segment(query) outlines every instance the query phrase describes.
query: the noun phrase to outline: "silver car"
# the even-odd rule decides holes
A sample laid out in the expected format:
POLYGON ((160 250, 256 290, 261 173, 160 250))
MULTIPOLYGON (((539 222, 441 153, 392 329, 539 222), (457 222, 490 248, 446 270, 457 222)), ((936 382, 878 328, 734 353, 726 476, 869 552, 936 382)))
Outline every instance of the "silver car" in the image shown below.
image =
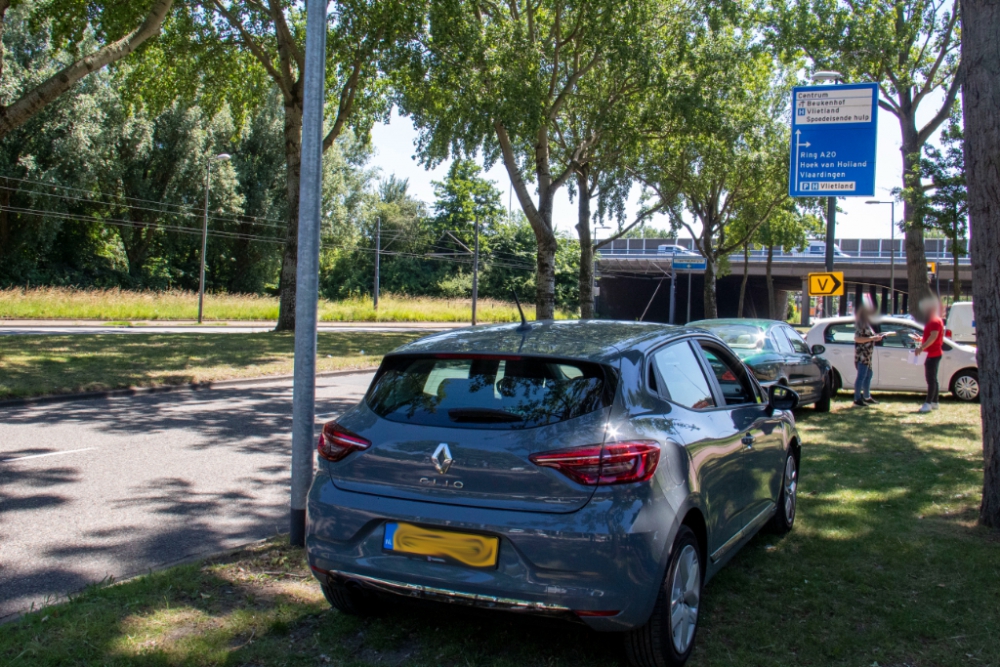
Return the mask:
POLYGON ((692 653, 704 584, 766 524, 779 533, 790 530, 795 519, 800 443, 791 412, 798 400, 793 390, 775 385, 766 392, 723 341, 704 331, 646 323, 589 321, 477 327, 434 335, 403 346, 385 358, 362 402, 325 426, 318 444, 320 469, 309 496, 307 546, 309 563, 331 604, 344 613, 364 614, 393 594, 573 619, 599 631, 623 633, 630 663, 641 666, 682 665, 692 653))

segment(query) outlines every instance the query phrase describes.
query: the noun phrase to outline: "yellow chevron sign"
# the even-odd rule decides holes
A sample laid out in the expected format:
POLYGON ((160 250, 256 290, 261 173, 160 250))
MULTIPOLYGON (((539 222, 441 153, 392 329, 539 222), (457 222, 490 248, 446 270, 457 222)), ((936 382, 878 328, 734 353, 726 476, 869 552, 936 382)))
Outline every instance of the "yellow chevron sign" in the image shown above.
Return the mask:
POLYGON ((929 274, 936 275, 937 271, 937 266, 936 262, 927 262, 927 271, 929 274))
POLYGON ((809 296, 817 296, 821 297, 832 296, 842 296, 844 293, 844 276, 843 272, 826 272, 822 273, 808 273, 809 296))

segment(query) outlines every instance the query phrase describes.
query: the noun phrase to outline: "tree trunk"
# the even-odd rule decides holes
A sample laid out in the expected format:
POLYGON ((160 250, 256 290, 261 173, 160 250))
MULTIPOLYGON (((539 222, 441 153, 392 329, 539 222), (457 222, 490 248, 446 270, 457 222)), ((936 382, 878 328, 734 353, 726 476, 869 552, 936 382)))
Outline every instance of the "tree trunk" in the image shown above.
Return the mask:
POLYGON ((538 238, 538 246, 536 268, 536 320, 549 320, 554 319, 555 313, 555 257, 557 246, 557 238, 552 235, 547 237, 538 238))
POLYGON ((4 179, 4 183, 8 186, 0 190, 0 258, 2 258, 11 251, 11 231, 8 207, 10 206, 12 195, 11 190, 7 188, 14 182, 4 179))
MULTIPOLYGON (((910 313, 915 316, 919 315, 919 302, 931 292, 927 275, 927 263, 924 245, 923 217, 916 202, 907 197, 904 201, 905 252, 906 256, 910 313)), ((904 187, 913 192, 918 192, 920 184, 920 166, 919 162, 921 147, 918 142, 915 120, 904 116, 900 121, 903 137, 902 152, 904 175, 904 187)))
POLYGON ((953 239, 952 242, 953 270, 953 279, 952 283, 953 293, 953 301, 956 302, 961 299, 961 288, 959 268, 959 263, 961 252, 957 239, 953 239))
POLYGON ((706 253, 706 267, 704 275, 704 288, 703 295, 704 319, 714 319, 718 317, 716 294, 716 272, 715 257, 710 257, 711 253, 706 253))
POLYGON ((536 291, 536 320, 550 320, 555 318, 555 256, 557 248, 557 239, 552 231, 552 217, 554 193, 549 187, 539 194, 539 202, 538 213, 542 223, 541 228, 541 235, 536 229, 536 239, 538 243, 537 260, 536 291))
POLYGON ((768 298, 768 317, 771 319, 778 319, 785 320, 783 316, 779 318, 777 315, 777 308, 772 271, 774 245, 769 245, 767 249, 766 272, 766 283, 768 298))
MULTIPOLYGON (((0 139, 25 123, 87 75, 122 59, 134 51, 150 38, 159 34, 162 25, 171 8, 173 0, 154 0, 141 25, 117 41, 107 44, 95 52, 66 66, 27 92, 8 106, 0 106, 0 139)), ((2 4, 9 5, 9 1, 2 4)))
POLYGON ((299 196, 301 161, 302 112, 300 97, 293 102, 285 105, 284 131, 286 166, 286 194, 288 203, 286 236, 282 260, 279 288, 279 315, 275 331, 295 331, 295 309, 297 274, 299 196))
POLYGON ((744 252, 743 275, 740 290, 738 310, 738 317, 742 318, 744 313, 745 297, 748 279, 749 251, 749 246, 744 244, 744 252))
POLYGON ((1000 39, 1000 5, 994 0, 962 0, 962 60, 968 67, 962 89, 965 136, 964 150, 968 189, 973 288, 976 316, 980 392, 984 458, 984 483, 979 522, 1000 530, 1000 372, 1000 301, 995 296, 1000 293, 1000 151, 1000 39))
POLYGON ((590 224, 591 213, 590 208, 589 170, 585 164, 581 169, 577 176, 579 194, 578 209, 578 222, 576 226, 580 242, 579 288, 580 314, 581 319, 590 319, 594 317, 594 296, 593 291, 594 259, 593 240, 591 239, 590 224))

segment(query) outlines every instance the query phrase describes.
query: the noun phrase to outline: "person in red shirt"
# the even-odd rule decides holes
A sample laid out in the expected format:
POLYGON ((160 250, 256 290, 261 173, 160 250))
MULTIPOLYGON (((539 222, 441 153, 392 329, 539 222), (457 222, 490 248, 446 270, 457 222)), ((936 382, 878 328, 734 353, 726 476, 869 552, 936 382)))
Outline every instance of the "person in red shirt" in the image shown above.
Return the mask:
POLYGON ((925 320, 923 334, 916 354, 926 353, 925 366, 925 377, 928 387, 926 400, 918 412, 926 413, 939 408, 939 393, 938 372, 943 352, 943 346, 945 330, 944 324, 939 315, 940 309, 939 301, 934 295, 921 301, 920 308, 925 320))

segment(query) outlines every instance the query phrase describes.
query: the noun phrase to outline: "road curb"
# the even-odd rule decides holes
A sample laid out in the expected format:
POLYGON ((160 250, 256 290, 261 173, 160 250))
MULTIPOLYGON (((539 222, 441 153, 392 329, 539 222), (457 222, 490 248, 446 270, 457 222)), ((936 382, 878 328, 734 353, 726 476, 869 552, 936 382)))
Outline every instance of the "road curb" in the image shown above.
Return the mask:
MULTIPOLYGON (((88 392, 48 395, 5 400, 0 401, 0 409, 11 407, 111 398, 183 391, 196 391, 262 384, 292 380, 294 375, 276 375, 242 379, 237 379, 145 387, 134 387, 88 392)), ((373 372, 378 367, 372 366, 361 368, 336 371, 317 372, 316 377, 333 377, 373 372)))

